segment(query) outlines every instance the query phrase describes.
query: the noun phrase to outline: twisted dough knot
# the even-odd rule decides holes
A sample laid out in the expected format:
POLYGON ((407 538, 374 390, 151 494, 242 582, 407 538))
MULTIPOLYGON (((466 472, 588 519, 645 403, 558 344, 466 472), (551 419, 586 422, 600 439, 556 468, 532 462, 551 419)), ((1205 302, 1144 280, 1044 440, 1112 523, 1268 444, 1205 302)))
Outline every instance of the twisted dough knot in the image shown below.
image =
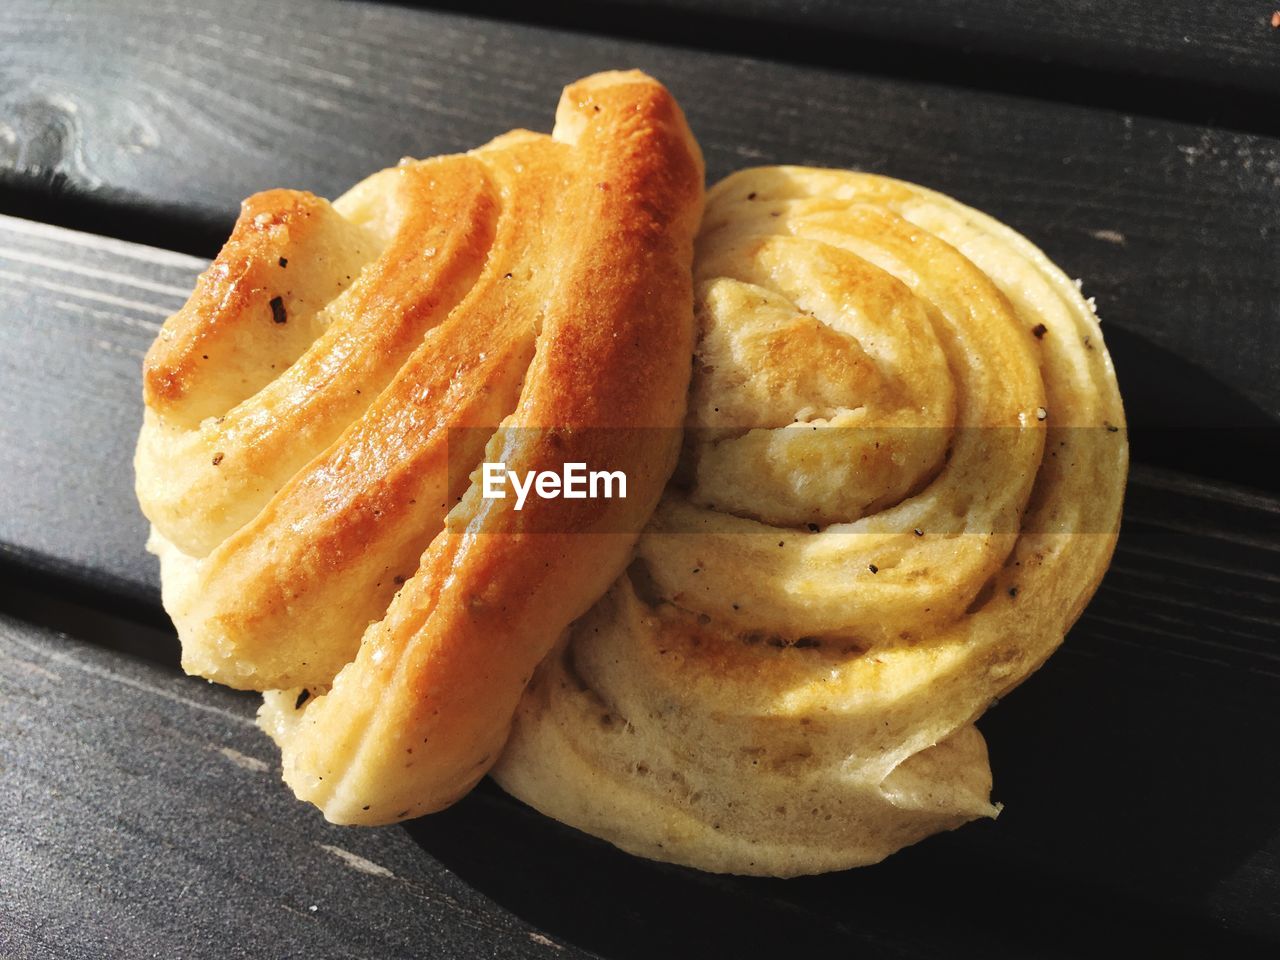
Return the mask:
POLYGON ((283 746, 285 780, 337 822, 378 823, 439 809, 469 789, 498 755, 526 679, 567 624, 586 609, 619 573, 675 462, 686 397, 692 336, 691 244, 702 209, 702 159, 677 104, 656 81, 636 72, 600 74, 566 88, 551 137, 516 130, 469 154, 407 162, 366 179, 332 205, 309 194, 277 190, 247 200, 231 238, 182 311, 167 322, 144 367, 146 415, 136 457, 139 499, 154 528, 151 546, 161 557, 164 601, 181 634, 185 669, 233 686, 268 691, 261 721, 283 746), (522 472, 559 468, 565 461, 605 462, 628 477, 628 498, 557 505, 554 522, 538 522, 546 502, 530 501, 520 520, 545 534, 484 536, 491 529, 510 529, 511 500, 483 500, 470 471, 486 455, 522 472))
POLYGON ((683 461, 639 544, 636 564, 580 622, 529 687, 496 777, 508 790, 547 813, 642 855, 727 872, 791 875, 867 864, 927 835, 995 812, 984 740, 972 724, 988 705, 1034 670, 1056 647, 1097 586, 1114 547, 1127 464, 1122 407, 1096 319, 1074 285, 1029 242, 1004 226, 937 193, 883 177, 799 168, 767 168, 734 174, 710 192, 695 263, 698 339, 683 461))

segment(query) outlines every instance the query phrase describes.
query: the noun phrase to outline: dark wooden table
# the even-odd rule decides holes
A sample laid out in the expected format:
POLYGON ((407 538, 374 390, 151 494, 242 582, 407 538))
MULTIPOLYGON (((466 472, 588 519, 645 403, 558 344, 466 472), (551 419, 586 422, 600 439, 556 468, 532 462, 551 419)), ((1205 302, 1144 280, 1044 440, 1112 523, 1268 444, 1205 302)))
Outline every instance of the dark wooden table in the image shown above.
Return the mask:
POLYGON ((767 0, 435 5, 173 0, 6 0, 0 12, 0 544, 0 957, 470 957, 947 956, 1278 955, 1280 948, 1280 537, 1280 42, 1268 4, 1242 0, 1057 0, 1037 5, 1008 0, 767 0), (279 784, 276 751, 253 726, 254 699, 181 676, 132 492, 131 449, 140 420, 139 365, 144 350, 228 231, 242 196, 267 186, 302 187, 329 196, 399 157, 463 150, 515 125, 545 129, 561 85, 594 69, 639 65, 664 80, 684 103, 715 179, 742 165, 787 162, 863 168, 922 182, 995 214, 1030 236, 1096 296, 1130 414, 1135 463, 1118 557, 1096 600, 1052 662, 984 719, 1003 817, 925 842, 874 868, 788 882, 711 876, 634 859, 532 813, 487 783, 447 813, 379 831, 334 829, 279 784))

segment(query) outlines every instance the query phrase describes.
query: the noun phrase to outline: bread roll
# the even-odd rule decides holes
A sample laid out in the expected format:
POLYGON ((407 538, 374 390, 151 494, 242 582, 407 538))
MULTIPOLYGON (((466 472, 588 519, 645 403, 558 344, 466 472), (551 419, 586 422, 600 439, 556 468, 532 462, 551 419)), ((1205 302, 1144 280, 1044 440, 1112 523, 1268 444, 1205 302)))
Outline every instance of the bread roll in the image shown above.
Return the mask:
POLYGON ((560 633, 617 578, 676 461, 687 393, 692 336, 692 242, 702 210, 703 161, 679 108, 661 84, 633 72, 596 74, 565 89, 551 136, 516 130, 471 153, 405 163, 373 175, 332 204, 306 193, 274 190, 248 200, 231 238, 184 308, 166 323, 144 366, 146 416, 136 455, 137 489, 161 560, 164 603, 179 630, 186 670, 235 687, 268 691, 261 719, 283 749, 285 780, 336 823, 383 823, 439 809, 465 793, 497 758, 521 691, 560 633), (483 499, 471 473, 483 456, 520 471, 555 470, 576 459, 627 473, 628 497, 570 502, 531 499, 517 517, 511 499, 483 499))
POLYGON ((698 335, 684 459, 638 546, 637 562, 569 633, 527 690, 495 777, 506 790, 540 810, 639 855, 721 872, 791 876, 869 864, 928 835, 997 813, 986 749, 974 720, 1050 656, 1099 584, 1115 545, 1127 466, 1127 444, 1118 385, 1093 312, 1071 281, 1028 241, 1002 224, 939 193, 881 176, 778 166, 739 172, 711 190, 694 262, 698 335))

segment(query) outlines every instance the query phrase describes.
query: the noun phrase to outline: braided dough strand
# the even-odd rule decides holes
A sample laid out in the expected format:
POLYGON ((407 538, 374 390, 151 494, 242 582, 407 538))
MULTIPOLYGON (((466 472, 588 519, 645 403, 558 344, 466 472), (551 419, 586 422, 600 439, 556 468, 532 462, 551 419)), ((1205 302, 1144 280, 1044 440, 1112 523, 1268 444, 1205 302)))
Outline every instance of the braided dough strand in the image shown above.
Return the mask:
POLYGON ((529 687, 495 777, 507 790, 548 814, 641 855, 726 872, 793 876, 871 863, 920 838, 996 812, 984 741, 973 724, 989 704, 1025 678, 1055 649, 1101 580, 1114 546, 1127 468, 1123 410, 1096 318, 1073 284, 1028 241, 990 218, 927 189, 872 175, 781 166, 736 173, 710 191, 695 262, 699 332, 683 463, 640 541, 636 563, 568 635, 529 687))
POLYGON ((497 757, 522 688, 561 631, 617 577, 674 464, 686 401, 692 336, 691 243, 702 209, 702 160, 679 108, 664 88, 641 73, 598 74, 566 88, 551 137, 517 130, 467 155, 409 162, 369 178, 331 206, 309 195, 278 191, 249 200, 231 241, 147 358, 148 412, 137 454, 138 496, 154 526, 152 547, 161 557, 165 604, 180 631, 185 669, 233 686, 268 691, 260 719, 283 748, 285 780, 335 822, 382 823, 440 809, 467 791, 497 757), (627 473, 628 498, 554 505, 533 498, 515 518, 511 499, 483 501, 471 471, 485 455, 502 457, 513 471, 548 470, 579 460, 627 473))

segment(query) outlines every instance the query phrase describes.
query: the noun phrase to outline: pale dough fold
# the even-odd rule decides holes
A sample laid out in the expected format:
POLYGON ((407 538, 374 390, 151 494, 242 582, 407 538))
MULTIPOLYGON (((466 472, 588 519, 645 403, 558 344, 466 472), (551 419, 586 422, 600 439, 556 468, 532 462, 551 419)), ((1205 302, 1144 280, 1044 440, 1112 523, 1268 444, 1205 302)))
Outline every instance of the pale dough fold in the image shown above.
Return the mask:
POLYGON ((986 708, 1036 669, 1059 644, 1099 584, 1115 545, 1129 457, 1120 395, 1095 315, 1072 282, 1026 239, 991 218, 934 191, 876 175, 776 166, 735 173, 710 191, 695 258, 697 341, 684 455, 625 575, 567 634, 529 686, 494 776, 506 790, 549 815, 640 855, 722 872, 790 876, 870 864, 930 834, 997 813, 984 740, 973 724, 986 708))

